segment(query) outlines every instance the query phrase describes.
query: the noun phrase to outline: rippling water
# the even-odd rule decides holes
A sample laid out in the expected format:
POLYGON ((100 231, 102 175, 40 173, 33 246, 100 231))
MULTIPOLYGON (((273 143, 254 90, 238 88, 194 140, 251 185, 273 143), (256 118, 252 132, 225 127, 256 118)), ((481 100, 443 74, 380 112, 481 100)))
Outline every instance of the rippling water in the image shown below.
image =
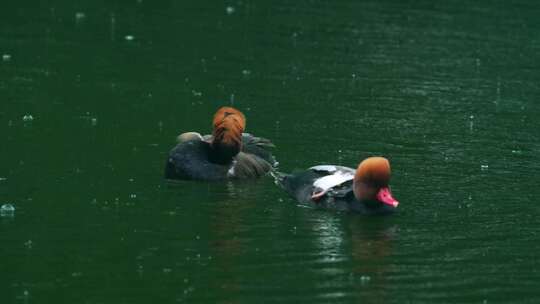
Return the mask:
POLYGON ((241 1, 217 3, 158 1, 56 1, 36 4, 32 1, 7 2, 0 12, 0 205, 11 203, 16 212, 0 216, 0 289, 3 303, 292 303, 495 303, 537 303, 540 299, 537 287, 540 277, 537 206, 540 140, 539 103, 540 5, 529 1, 489 2, 342 1, 338 3, 314 1, 241 1), (327 212, 298 206, 274 185, 270 177, 256 181, 227 183, 165 182, 162 177, 163 164, 177 134, 186 130, 210 131, 210 119, 217 106, 231 104, 246 112, 249 132, 274 140, 281 170, 290 171, 325 162, 353 166, 368 155, 386 155, 393 164, 393 192, 401 203, 398 215, 376 218, 327 212))

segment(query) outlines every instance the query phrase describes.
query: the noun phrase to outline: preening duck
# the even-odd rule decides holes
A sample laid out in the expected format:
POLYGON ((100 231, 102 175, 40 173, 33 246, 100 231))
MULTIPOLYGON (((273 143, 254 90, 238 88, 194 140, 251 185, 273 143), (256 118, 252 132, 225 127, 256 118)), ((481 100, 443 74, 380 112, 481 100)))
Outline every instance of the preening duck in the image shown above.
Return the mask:
POLYGON ((213 134, 204 136, 196 132, 188 132, 180 134, 177 138, 178 143, 170 152, 165 167, 165 178, 170 179, 215 180, 221 180, 231 178, 245 179, 263 176, 277 165, 276 160, 268 149, 275 146, 267 139, 254 136, 248 133, 244 133, 246 122, 244 114, 235 108, 229 107, 222 107, 213 115, 213 134))
POLYGON ((355 170, 348 167, 329 165, 320 165, 312 167, 304 171, 288 174, 277 173, 275 176, 279 185, 294 198, 301 203, 308 204, 318 207, 368 214, 389 214, 395 211, 399 203, 392 195, 389 186, 391 169, 389 161, 383 157, 371 157, 362 161, 355 170))

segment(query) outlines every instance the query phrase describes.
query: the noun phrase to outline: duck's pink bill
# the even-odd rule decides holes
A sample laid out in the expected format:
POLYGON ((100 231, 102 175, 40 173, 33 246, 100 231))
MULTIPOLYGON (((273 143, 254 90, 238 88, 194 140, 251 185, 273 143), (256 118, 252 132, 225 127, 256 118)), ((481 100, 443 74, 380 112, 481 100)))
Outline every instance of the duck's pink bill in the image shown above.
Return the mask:
POLYGON ((395 199, 393 197, 389 188, 387 187, 383 187, 385 188, 381 188, 377 194, 377 199, 385 204, 389 205, 395 208, 399 205, 399 202, 395 199))

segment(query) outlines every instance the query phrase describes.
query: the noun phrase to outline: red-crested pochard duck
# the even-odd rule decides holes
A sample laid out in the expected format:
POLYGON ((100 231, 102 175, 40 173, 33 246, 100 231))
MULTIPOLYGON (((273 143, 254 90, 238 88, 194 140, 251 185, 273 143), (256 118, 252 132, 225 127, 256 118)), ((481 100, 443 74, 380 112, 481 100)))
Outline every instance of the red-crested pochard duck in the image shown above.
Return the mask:
POLYGON ((235 108, 229 107, 221 107, 215 114, 213 118, 213 134, 203 136, 196 132, 188 132, 181 134, 177 137, 178 143, 170 152, 165 167, 165 178, 170 179, 209 180, 221 180, 231 178, 243 179, 261 177, 278 165, 275 159, 268 149, 275 146, 268 139, 256 137, 248 133, 243 133, 246 125, 244 114, 235 108))
POLYGON ((383 157, 369 157, 361 162, 356 170, 348 167, 329 165, 319 165, 300 172, 290 174, 274 173, 278 184, 300 203, 309 204, 317 207, 368 214, 389 214, 395 211, 399 203, 392 195, 389 185, 391 171, 389 161, 383 157))

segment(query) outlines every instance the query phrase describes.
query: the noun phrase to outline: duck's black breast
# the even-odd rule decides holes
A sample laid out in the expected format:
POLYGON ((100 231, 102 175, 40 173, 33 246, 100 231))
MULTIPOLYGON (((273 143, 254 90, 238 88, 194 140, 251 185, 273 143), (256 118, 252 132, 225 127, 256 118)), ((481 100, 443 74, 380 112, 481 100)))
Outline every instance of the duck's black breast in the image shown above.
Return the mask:
POLYGON ((180 143, 170 151, 165 167, 165 178, 169 179, 200 180, 215 180, 226 179, 228 172, 231 167, 232 163, 222 164, 217 164, 210 161, 212 151, 209 143, 205 141, 194 140, 180 143))

